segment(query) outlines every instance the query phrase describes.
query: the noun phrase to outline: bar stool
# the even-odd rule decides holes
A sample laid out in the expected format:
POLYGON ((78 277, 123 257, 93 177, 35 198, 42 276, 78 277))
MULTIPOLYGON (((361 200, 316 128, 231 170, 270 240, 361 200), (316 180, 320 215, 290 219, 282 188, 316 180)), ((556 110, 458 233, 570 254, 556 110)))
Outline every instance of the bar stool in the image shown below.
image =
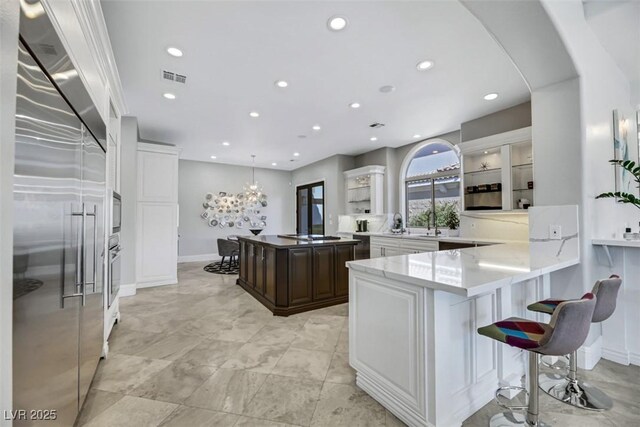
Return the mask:
MULTIPOLYGON (((556 399, 568 404, 584 409, 599 411, 611 409, 613 405, 611 398, 599 389, 577 378, 577 349, 569 355, 568 371, 567 375, 549 374, 542 374, 539 378, 539 384, 543 391, 556 399)), ((622 281, 617 275, 612 275, 609 279, 597 281, 591 293, 596 296, 596 303, 591 322, 596 323, 604 321, 612 315, 616 307, 617 297, 622 281)), ((562 300, 543 300, 527 306, 529 310, 553 315, 562 300)))
POLYGON ((478 329, 478 333, 517 348, 529 351, 529 388, 528 392, 524 387, 501 387, 496 392, 496 403, 510 411, 494 415, 490 421, 490 427, 521 426, 544 427, 549 425, 539 420, 538 384, 540 355, 562 355, 570 353, 576 350, 583 344, 587 337, 596 302, 596 298, 593 294, 589 293, 584 295, 582 299, 562 302, 556 308, 548 324, 515 317, 509 318, 478 329), (528 397, 528 406, 508 406, 500 400, 502 391, 514 389, 523 390, 528 397), (511 412, 515 410, 526 410, 526 416, 522 414, 511 412))

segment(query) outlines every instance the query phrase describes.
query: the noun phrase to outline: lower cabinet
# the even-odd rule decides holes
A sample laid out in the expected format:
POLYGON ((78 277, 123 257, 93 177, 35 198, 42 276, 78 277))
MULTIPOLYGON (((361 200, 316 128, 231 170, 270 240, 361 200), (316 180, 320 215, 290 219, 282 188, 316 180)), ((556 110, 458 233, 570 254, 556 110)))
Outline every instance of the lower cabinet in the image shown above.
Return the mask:
POLYGON ((238 284, 250 293, 277 315, 286 315, 341 303, 348 302, 349 274, 345 263, 354 259, 354 245, 347 244, 322 245, 303 247, 280 247, 262 244, 246 239, 240 239, 240 268, 238 284))

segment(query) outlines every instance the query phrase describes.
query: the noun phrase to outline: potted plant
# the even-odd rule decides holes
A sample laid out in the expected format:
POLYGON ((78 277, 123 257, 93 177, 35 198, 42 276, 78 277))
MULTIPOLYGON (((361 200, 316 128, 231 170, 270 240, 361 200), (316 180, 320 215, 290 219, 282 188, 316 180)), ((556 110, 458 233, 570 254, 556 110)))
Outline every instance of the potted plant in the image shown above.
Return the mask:
MULTIPOLYGON (((609 192, 603 193, 597 196, 596 199, 607 198, 617 198, 617 203, 631 204, 640 210, 640 198, 630 193, 617 191, 615 192, 609 192)), ((640 188, 640 165, 638 165, 634 162, 629 160, 610 160, 610 163, 621 167, 633 175, 634 179, 640 188)))
POLYGON ((459 236, 459 231, 460 221, 459 216, 456 210, 450 209, 445 212, 444 220, 445 224, 449 229, 449 236, 456 237, 454 236, 459 236))

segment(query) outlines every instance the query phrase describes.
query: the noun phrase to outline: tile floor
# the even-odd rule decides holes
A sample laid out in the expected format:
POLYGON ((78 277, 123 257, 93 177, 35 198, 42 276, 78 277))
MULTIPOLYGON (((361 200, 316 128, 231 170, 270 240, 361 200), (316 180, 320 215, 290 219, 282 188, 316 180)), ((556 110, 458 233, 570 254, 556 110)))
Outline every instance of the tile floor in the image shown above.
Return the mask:
MULTIPOLYGON (((175 426, 179 427, 218 426, 404 426, 401 422, 355 385, 354 371, 348 366, 348 308, 346 304, 284 318, 274 316, 234 283, 237 276, 224 276, 204 272, 202 263, 180 264, 178 285, 138 290, 137 296, 121 299, 122 322, 111 332, 109 357, 101 363, 78 422, 82 426, 175 426)), ((591 381, 609 392, 616 401, 615 409, 605 414, 583 412, 541 396, 541 411, 548 423, 567 426, 640 426, 640 367, 626 367, 603 361, 587 376, 591 381)), ((490 416, 499 410, 494 404, 489 404, 464 422, 465 427, 486 426, 490 416)))

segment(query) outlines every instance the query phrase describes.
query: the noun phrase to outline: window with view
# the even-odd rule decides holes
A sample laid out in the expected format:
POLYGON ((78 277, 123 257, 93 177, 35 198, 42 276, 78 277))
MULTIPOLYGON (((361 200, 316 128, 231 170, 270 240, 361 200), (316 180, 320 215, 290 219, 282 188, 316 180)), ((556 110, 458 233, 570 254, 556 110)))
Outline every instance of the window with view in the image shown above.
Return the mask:
POLYGON ((407 226, 412 227, 421 227, 428 228, 436 226, 446 228, 448 214, 453 211, 459 214, 460 208, 460 159, 453 145, 443 141, 427 143, 415 153, 408 166, 405 178, 406 210, 407 226))

